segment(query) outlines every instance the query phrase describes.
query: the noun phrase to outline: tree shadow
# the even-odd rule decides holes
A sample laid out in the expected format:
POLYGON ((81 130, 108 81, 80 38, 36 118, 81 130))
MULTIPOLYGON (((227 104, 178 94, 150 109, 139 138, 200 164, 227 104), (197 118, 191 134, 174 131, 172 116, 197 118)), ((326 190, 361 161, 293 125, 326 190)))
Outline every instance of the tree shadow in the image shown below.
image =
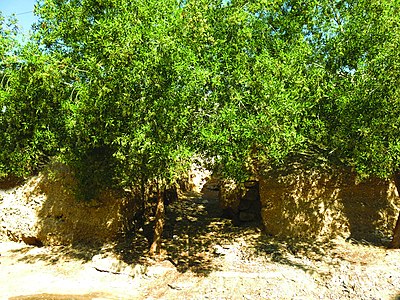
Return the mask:
POLYGON ((173 209, 170 209, 167 214, 167 223, 164 232, 164 249, 166 250, 168 258, 176 267, 179 272, 183 273, 190 270, 198 274, 207 274, 213 270, 217 269, 212 260, 213 256, 212 247, 217 238, 213 233, 226 231, 228 225, 215 218, 208 216, 209 212, 206 208, 201 199, 182 200, 184 201, 191 201, 194 205, 181 206, 187 203, 182 203, 173 209))
POLYGON ((24 179, 22 178, 10 175, 2 178, 0 178, 0 190, 8 190, 13 189, 17 187, 24 182, 24 179))
MULTIPOLYGON (((259 227, 263 227, 259 221, 237 224, 232 220, 224 217, 224 212, 219 203, 218 199, 212 197, 205 200, 201 195, 191 195, 187 194, 166 207, 166 221, 163 236, 162 253, 157 259, 170 261, 179 273, 191 272, 199 276, 206 276, 212 272, 222 270, 217 259, 222 255, 214 250, 216 246, 231 244, 236 238, 248 236, 249 247, 254 249, 253 255, 264 256, 275 262, 308 271, 313 271, 310 267, 290 259, 287 254, 294 255, 306 253, 314 258, 323 257, 332 244, 325 242, 308 242, 276 238, 260 233, 259 227), (257 239, 249 237, 256 232, 257 239)), ((78 243, 68 247, 57 247, 49 253, 26 256, 24 260, 34 262, 38 259, 45 260, 56 264, 58 260, 67 258, 88 261, 95 255, 104 253, 108 251, 113 253, 126 264, 131 265, 136 264, 147 265, 151 263, 148 251, 151 240, 152 223, 142 232, 132 230, 118 237, 115 242, 106 247, 102 244, 96 244, 90 243, 86 244, 78 243)))
POLYGON ((134 265, 138 264, 145 265, 149 265, 149 261, 150 257, 148 251, 149 253, 149 242, 148 237, 140 233, 136 232, 128 232, 119 238, 112 246, 109 250, 116 255, 117 255, 120 260, 129 265, 134 265))
POLYGON ((388 236, 392 233, 396 219, 397 214, 396 205, 398 198, 395 191, 396 187, 392 182, 373 178, 364 182, 358 183, 354 183, 355 180, 349 184, 341 186, 340 197, 342 200, 344 214, 348 221, 351 235, 348 239, 353 242, 358 243, 376 246, 388 246, 389 240, 388 236))
MULTIPOLYGON (((223 217, 223 212, 217 199, 205 199, 197 195, 185 195, 180 199, 170 204, 166 209, 166 222, 163 234, 162 254, 154 259, 150 257, 148 252, 152 233, 152 223, 148 224, 143 230, 139 231, 133 226, 128 230, 114 237, 113 241, 107 241, 96 235, 95 229, 89 228, 81 235, 79 229, 83 224, 70 228, 72 235, 66 240, 65 245, 38 248, 30 246, 16 250, 20 255, 19 261, 33 264, 39 261, 43 261, 47 264, 52 265, 65 261, 74 260, 79 260, 85 263, 91 261, 94 256, 101 255, 113 254, 123 262, 129 265, 139 265, 147 266, 160 260, 168 260, 173 264, 178 272, 183 273, 190 271, 200 276, 207 276, 211 271, 220 270, 220 266, 215 263, 215 258, 221 256, 215 250, 215 245, 228 244, 248 226, 253 227, 252 223, 235 226, 231 220, 223 217), (94 236, 88 236, 89 232, 94 232, 94 236)), ((53 225, 55 215, 65 204, 61 204, 55 200, 60 199, 51 191, 47 192, 48 197, 42 209, 39 213, 40 219, 40 226, 48 226, 39 235, 53 231, 57 231, 59 227, 53 225)), ((84 210, 86 204, 79 204, 73 210, 84 210)), ((55 232, 55 234, 66 233, 64 226, 62 231, 55 232)), ((84 222, 93 221, 100 227, 96 220, 89 219, 84 222)))
POLYGON ((38 248, 33 246, 29 246, 20 249, 10 250, 10 252, 14 254, 20 256, 17 261, 32 264, 34 264, 40 261, 44 262, 49 265, 54 265, 64 261, 77 260, 81 261, 84 263, 90 261, 94 255, 100 253, 101 247, 90 244, 74 244, 76 245, 60 246, 44 247, 38 248))
POLYGON ((255 255, 259 256, 263 256, 274 262, 299 269, 307 273, 315 273, 316 269, 313 265, 302 263, 305 257, 313 261, 320 261, 324 259, 331 250, 335 248, 335 243, 331 241, 308 241, 296 239, 278 238, 268 235, 261 235, 255 246, 255 255))
POLYGON ((221 270, 221 266, 217 264, 215 259, 221 255, 214 249, 220 245, 229 244, 245 230, 248 226, 253 228, 256 225, 252 223, 243 223, 239 226, 229 219, 223 217, 224 213, 219 203, 218 199, 210 198, 206 199, 197 195, 186 195, 176 202, 172 204, 167 208, 166 219, 166 224, 163 237, 163 247, 166 252, 166 258, 171 261, 180 273, 184 273, 190 271, 200 276, 207 276, 210 272, 221 270))
POLYGON ((334 240, 321 240, 319 241, 313 240, 281 238, 265 235, 261 235, 255 245, 255 255, 259 257, 264 256, 267 260, 298 269, 304 271, 305 273, 318 275, 321 279, 331 276, 326 270, 326 265, 335 269, 339 268, 345 264, 358 265, 362 265, 375 264, 382 256, 386 249, 384 247, 372 245, 371 243, 340 239, 334 240))

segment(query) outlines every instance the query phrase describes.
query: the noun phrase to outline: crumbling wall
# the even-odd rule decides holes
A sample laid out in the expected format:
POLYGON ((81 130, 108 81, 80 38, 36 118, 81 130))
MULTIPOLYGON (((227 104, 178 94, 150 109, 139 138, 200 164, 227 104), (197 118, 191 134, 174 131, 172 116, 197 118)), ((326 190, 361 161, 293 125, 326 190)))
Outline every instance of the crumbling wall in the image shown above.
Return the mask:
POLYGON ((258 181, 254 179, 239 183, 233 180, 223 179, 211 176, 204 186, 202 192, 202 197, 207 200, 218 202, 222 217, 232 219, 234 224, 239 225, 244 224, 257 226, 261 223, 260 206, 261 208, 259 194, 258 181))
POLYGON ((112 191, 105 191, 95 200, 88 202, 77 202, 74 192, 76 185, 74 178, 68 167, 60 164, 54 164, 49 170, 31 178, 23 185, 2 191, 2 199, 0 203, 0 216, 1 220, 0 237, 4 239, 32 241, 35 243, 39 242, 45 244, 67 244, 83 242, 92 243, 102 243, 115 240, 119 236, 132 228, 136 201, 133 197, 122 192, 112 191))
POLYGON ((339 237, 362 239, 374 242, 377 238, 390 235, 394 227, 400 204, 394 182, 376 179, 371 179, 364 182, 358 182, 355 173, 345 170, 325 172, 301 168, 296 168, 289 171, 270 171, 260 177, 260 185, 261 213, 266 232, 273 235, 278 236, 313 239, 321 239, 339 237))

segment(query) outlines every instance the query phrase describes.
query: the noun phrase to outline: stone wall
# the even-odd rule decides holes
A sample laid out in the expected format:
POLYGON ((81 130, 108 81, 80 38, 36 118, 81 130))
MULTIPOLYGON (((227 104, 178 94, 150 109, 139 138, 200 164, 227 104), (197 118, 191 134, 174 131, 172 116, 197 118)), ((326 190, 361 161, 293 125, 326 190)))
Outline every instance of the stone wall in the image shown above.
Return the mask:
POLYGON ((209 201, 213 201, 218 203, 218 206, 221 211, 222 217, 232 219, 234 225, 240 225, 259 226, 261 223, 260 207, 261 207, 259 194, 258 181, 253 179, 242 183, 238 183, 233 180, 221 179, 215 177, 211 177, 204 186, 202 190, 202 198, 209 201))
POLYGON ((400 207, 400 203, 394 182, 375 179, 371 179, 364 182, 357 182, 356 175, 348 171, 334 172, 321 172, 313 170, 305 170, 301 168, 295 168, 289 172, 285 171, 271 171, 260 178, 260 196, 262 208, 261 212, 266 232, 273 235, 287 237, 319 239, 339 237, 352 238, 374 242, 377 238, 391 235, 400 207))

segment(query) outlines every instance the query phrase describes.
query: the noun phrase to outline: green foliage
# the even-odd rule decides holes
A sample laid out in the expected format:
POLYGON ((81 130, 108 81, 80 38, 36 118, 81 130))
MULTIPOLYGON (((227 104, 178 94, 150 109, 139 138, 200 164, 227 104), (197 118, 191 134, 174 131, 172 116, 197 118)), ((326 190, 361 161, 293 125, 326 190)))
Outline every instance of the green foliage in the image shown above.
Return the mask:
POLYGON ((92 186, 86 181, 93 176, 87 176, 85 160, 97 165, 106 161, 112 163, 102 173, 103 179, 93 178, 95 182, 118 184, 124 187, 156 179, 174 181, 192 152, 187 142, 192 115, 185 102, 189 98, 183 98, 180 92, 182 84, 178 79, 181 71, 186 68, 186 57, 180 42, 180 9, 175 1, 146 1, 46 1, 39 6, 38 12, 41 17, 37 37, 46 47, 48 51, 68 59, 73 75, 71 97, 63 101, 64 115, 66 123, 67 137, 64 141, 65 145, 64 159, 75 166, 87 186, 92 186), (99 158, 100 162, 96 163, 96 156, 89 158, 97 149, 107 149, 106 153, 99 158))
POLYGON ((58 138, 61 129, 60 125, 59 100, 65 89, 61 85, 62 79, 56 69, 62 64, 59 60, 43 54, 35 44, 29 43, 24 46, 18 45, 17 38, 18 30, 14 19, 7 22, 0 16, 1 47, 0 76, 1 80, 0 99, 0 177, 11 173, 18 176, 22 176, 33 172, 51 156, 56 153, 58 138))
POLYGON ((3 86, 0 105, 3 109, 0 114, 0 122, 2 126, 0 132, 0 168, 2 173, 12 173, 22 176, 32 172, 45 163, 48 157, 55 155, 57 151, 63 124, 60 112, 60 100, 65 92, 60 75, 57 68, 62 68, 59 61, 52 61, 47 55, 41 54, 38 48, 32 44, 28 44, 19 53, 18 60, 9 65, 3 76, 7 79, 7 83, 3 86))
POLYGON ((8 64, 15 60, 14 51, 17 44, 16 38, 18 33, 18 28, 15 17, 11 17, 6 19, 2 14, 0 10, 0 60, 1 64, 0 66, 0 70, 4 71, 8 64))
POLYGON ((112 185, 127 187, 155 181, 173 183, 194 155, 204 157, 226 176, 241 179, 247 175, 250 157, 274 164, 283 164, 286 158, 301 153, 311 154, 312 159, 355 167, 362 174, 374 174, 386 177, 399 168, 400 143, 397 137, 399 82, 399 6, 398 1, 317 1, 293 0, 255 1, 195 0, 178 2, 174 0, 150 1, 82 0, 42 0, 35 9, 39 19, 32 41, 15 53, 15 31, 1 19, 2 86, 0 100, 1 137, 0 169, 2 173, 22 173, 34 170, 50 156, 56 156, 76 168, 86 198, 94 197, 97 187, 112 185))
POLYGON ((199 134, 196 148, 208 157, 213 157, 227 177, 242 177, 246 175, 245 163, 255 147, 273 161, 282 161, 287 154, 300 147, 304 139, 299 129, 304 112, 310 104, 312 95, 310 88, 315 82, 314 77, 319 75, 310 65, 312 49, 307 41, 303 38, 302 25, 305 21, 303 11, 310 8, 303 3, 294 3, 293 7, 299 6, 299 10, 289 9, 290 3, 279 1, 257 2, 227 1, 190 1, 184 8, 183 13, 185 17, 184 37, 188 52, 193 59, 193 65, 184 89, 197 101, 199 118, 195 121, 199 134))
POLYGON ((354 167, 362 177, 372 175, 383 177, 389 177, 399 169, 399 157, 398 146, 400 142, 397 130, 399 126, 399 65, 398 61, 399 51, 399 13, 400 3, 396 1, 346 1, 333 8, 332 13, 327 19, 336 26, 331 26, 331 34, 320 42, 320 48, 319 64, 325 66, 325 95, 320 103, 314 110, 314 114, 323 122, 325 131, 323 135, 311 135, 310 139, 316 141, 325 148, 329 149, 330 153, 344 164, 354 167))

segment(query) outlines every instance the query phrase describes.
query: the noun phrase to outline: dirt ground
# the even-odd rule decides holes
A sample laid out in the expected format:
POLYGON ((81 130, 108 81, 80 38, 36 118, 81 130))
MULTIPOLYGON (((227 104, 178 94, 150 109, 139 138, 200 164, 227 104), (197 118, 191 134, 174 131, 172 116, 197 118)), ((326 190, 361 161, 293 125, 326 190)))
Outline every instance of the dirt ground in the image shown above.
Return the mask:
POLYGON ((145 228, 142 234, 128 235, 112 244, 35 247, 13 242, 0 242, 0 299, 214 299, 400 299, 400 250, 387 250, 381 245, 372 245, 362 241, 349 241, 337 240, 326 243, 309 243, 275 239, 263 234, 258 224, 244 224, 235 227, 230 220, 222 218, 220 210, 215 202, 196 196, 183 199, 168 206, 163 248, 163 253, 154 260, 145 255, 148 247, 145 228))

